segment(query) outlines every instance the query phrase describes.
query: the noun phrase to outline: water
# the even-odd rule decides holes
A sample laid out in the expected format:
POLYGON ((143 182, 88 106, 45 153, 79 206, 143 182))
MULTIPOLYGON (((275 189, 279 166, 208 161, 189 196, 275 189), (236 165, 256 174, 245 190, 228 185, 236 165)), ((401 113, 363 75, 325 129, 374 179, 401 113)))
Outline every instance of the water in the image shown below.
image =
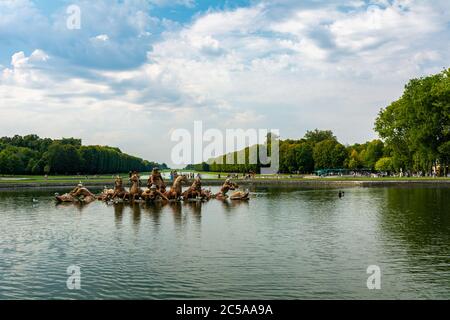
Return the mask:
POLYGON ((164 206, 126 205, 107 205, 97 202, 81 208, 70 205, 55 206, 51 196, 55 190, 20 193, 0 192, 0 299, 165 299, 169 298, 244 299, 364 299, 396 299, 401 298, 424 299, 449 299, 450 292, 450 188, 347 188, 344 199, 339 199, 336 190, 259 189, 254 189, 249 203, 211 201, 204 204, 177 204, 164 206), (382 290, 367 290, 368 265, 378 265, 382 271, 382 290), (71 264, 81 267, 81 290, 67 290, 67 269, 71 264))

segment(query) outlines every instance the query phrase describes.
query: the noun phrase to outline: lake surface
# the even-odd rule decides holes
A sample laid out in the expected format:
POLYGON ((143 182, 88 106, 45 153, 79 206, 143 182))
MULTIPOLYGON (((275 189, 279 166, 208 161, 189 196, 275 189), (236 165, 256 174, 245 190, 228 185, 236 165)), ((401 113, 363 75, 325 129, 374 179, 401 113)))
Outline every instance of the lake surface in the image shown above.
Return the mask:
POLYGON ((212 201, 203 204, 143 205, 109 205, 97 202, 81 208, 71 205, 56 206, 52 198, 54 191, 0 192, 0 299, 198 299, 269 299, 396 299, 401 298, 424 299, 450 299, 450 188, 345 188, 345 198, 339 199, 336 190, 311 190, 260 188, 252 190, 252 199, 248 203, 212 201), (381 290, 368 290, 366 282, 369 275, 365 272, 370 264, 381 267, 381 290), (80 267, 81 290, 67 290, 67 268, 73 265, 80 267))

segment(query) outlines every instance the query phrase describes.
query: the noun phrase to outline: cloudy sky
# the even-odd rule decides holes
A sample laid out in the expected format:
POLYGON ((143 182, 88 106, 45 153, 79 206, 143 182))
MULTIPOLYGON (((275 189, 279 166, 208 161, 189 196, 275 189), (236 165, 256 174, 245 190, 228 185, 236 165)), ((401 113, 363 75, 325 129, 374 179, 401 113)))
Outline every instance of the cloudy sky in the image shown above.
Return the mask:
POLYGON ((379 109, 399 97, 408 79, 439 71, 450 66, 450 0, 351 0, 347 1, 293 0, 254 1, 172 0, 69 0, 0 0, 0 136, 35 133, 47 137, 81 137, 84 143, 116 146, 127 152, 152 160, 170 162, 171 134, 177 128, 193 129, 193 120, 203 120, 205 128, 279 128, 282 138, 297 138, 313 128, 332 129, 343 143, 361 142, 374 138, 373 123, 379 109), (81 29, 67 28, 67 8, 74 4, 81 9, 81 29))

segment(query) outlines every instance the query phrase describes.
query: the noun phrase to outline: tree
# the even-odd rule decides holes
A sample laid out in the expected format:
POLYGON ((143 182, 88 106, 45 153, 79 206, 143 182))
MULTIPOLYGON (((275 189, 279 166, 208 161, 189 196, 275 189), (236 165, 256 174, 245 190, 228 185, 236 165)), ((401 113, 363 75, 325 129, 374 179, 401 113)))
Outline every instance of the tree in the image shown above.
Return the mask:
POLYGON ((283 141, 280 145, 279 153, 280 159, 279 163, 280 165, 279 171, 283 173, 288 173, 293 171, 296 170, 296 159, 295 152, 294 147, 295 149, 295 144, 292 144, 286 141, 283 141))
POLYGON ((442 148, 450 139, 450 69, 438 74, 418 79, 413 79, 406 85, 405 90, 401 98, 390 105, 386 108, 381 110, 375 124, 375 129, 385 141, 391 150, 393 165, 397 169, 402 168, 407 170, 422 171, 431 171, 433 166, 441 164, 447 169, 448 163, 445 154, 441 152, 442 148))
POLYGON ((364 155, 364 163, 366 167, 371 169, 375 169, 375 165, 379 159, 383 157, 384 151, 384 143, 380 140, 373 140, 367 144, 364 155))
POLYGON ((330 140, 325 140, 316 144, 314 148, 313 155, 316 170, 317 169, 344 168, 344 162, 347 157, 347 152, 345 146, 333 139, 328 139, 330 140))
POLYGON ((77 147, 81 147, 82 143, 81 139, 69 138, 63 138, 60 140, 56 140, 59 142, 64 145, 71 145, 77 147))
POLYGON ((34 157, 36 156, 35 152, 28 148, 12 146, 8 146, 0 152, 0 173, 13 174, 22 174, 31 173, 31 168, 35 161, 34 157))
POLYGON ((46 155, 50 169, 50 173, 71 174, 78 173, 82 167, 82 158, 79 151, 74 145, 70 144, 63 144, 59 142, 54 142, 50 147, 46 155))
POLYGON ((311 173, 314 169, 313 148, 310 144, 300 140, 285 140, 280 142, 280 172, 285 173, 293 173, 299 171, 302 173, 311 173))
POLYGON ((316 129, 313 131, 309 131, 305 134, 304 139, 308 142, 314 144, 327 140, 333 140, 337 141, 337 139, 334 135, 332 131, 328 130, 322 130, 316 129))
POLYGON ((393 168, 392 158, 388 157, 384 157, 384 158, 379 159, 375 165, 375 170, 379 172, 390 172, 394 169, 393 168))
POLYGON ((20 156, 10 149, 7 148, 1 152, 0 153, 0 172, 4 174, 6 174, 23 173, 24 169, 24 164, 20 156))
POLYGON ((448 166, 450 162, 450 141, 447 142, 442 144, 438 149, 441 156, 442 162, 442 164, 444 168, 444 175, 447 176, 448 174, 448 166))
POLYGON ((352 170, 356 170, 361 168, 362 166, 362 162, 360 156, 360 155, 357 150, 353 149, 351 149, 350 156, 347 160, 347 167, 352 170))
MULTIPOLYGON (((81 139, 71 138, 65 138, 58 140, 54 140, 47 138, 42 139, 35 135, 21 136, 17 135, 13 137, 4 137, 0 138, 0 153, 8 148, 9 152, 3 154, 2 161, 3 165, 0 165, 0 173, 5 172, 13 174, 22 174, 65 173, 75 173, 80 172, 96 174, 99 173, 112 173, 125 172, 130 170, 145 171, 149 171, 158 164, 154 162, 150 162, 121 152, 119 148, 104 146, 82 146, 81 139), (14 153, 17 159, 12 156, 14 153), (16 162, 13 166, 12 162, 16 162)), ((161 168, 168 168, 164 163, 161 168)))
POLYGON ((310 144, 306 143, 302 143, 300 144, 299 144, 295 147, 296 155, 297 170, 301 172, 302 173, 309 173, 313 172, 314 168, 313 148, 310 144))

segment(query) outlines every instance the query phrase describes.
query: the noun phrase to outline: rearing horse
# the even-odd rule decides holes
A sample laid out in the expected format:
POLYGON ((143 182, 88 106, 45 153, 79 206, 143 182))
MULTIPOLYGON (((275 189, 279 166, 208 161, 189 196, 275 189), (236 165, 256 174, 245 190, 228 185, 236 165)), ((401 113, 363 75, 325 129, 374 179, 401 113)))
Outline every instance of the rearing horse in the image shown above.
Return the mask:
MULTIPOLYGON (((215 199, 224 200, 228 198, 227 192, 231 190, 233 191, 239 188, 237 184, 233 182, 229 179, 227 179, 220 190, 221 191, 217 194, 215 195, 215 199)), ((242 192, 244 191, 235 191, 231 196, 231 200, 248 200, 249 198, 249 193, 248 191, 242 192)))
POLYGON ((165 196, 170 200, 177 200, 181 197, 182 193, 182 184, 184 183, 188 183, 188 179, 187 179, 186 175, 181 175, 176 178, 170 190, 165 193, 165 196))
POLYGON ((119 176, 117 176, 115 180, 115 183, 114 192, 111 198, 111 199, 115 199, 117 197, 122 198, 122 199, 127 196, 127 193, 124 187, 123 186, 123 182, 121 177, 119 176))
POLYGON ((117 197, 123 199, 126 193, 126 191, 124 187, 123 188, 122 180, 120 176, 116 176, 114 189, 108 189, 105 185, 105 187, 102 193, 98 196, 98 200, 104 201, 108 201, 113 200, 117 197))
POLYGON ((200 198, 202 200, 209 200, 211 196, 209 190, 202 189, 202 185, 201 180, 198 176, 194 181, 192 185, 182 194, 183 198, 183 200, 196 199, 200 198))
MULTIPOLYGON (((140 197, 142 193, 142 191, 140 188, 140 179, 139 175, 135 173, 132 176, 130 179, 132 185, 129 192, 130 200, 133 201, 140 197)), ((125 193, 124 198, 124 200, 127 195, 125 193)))

